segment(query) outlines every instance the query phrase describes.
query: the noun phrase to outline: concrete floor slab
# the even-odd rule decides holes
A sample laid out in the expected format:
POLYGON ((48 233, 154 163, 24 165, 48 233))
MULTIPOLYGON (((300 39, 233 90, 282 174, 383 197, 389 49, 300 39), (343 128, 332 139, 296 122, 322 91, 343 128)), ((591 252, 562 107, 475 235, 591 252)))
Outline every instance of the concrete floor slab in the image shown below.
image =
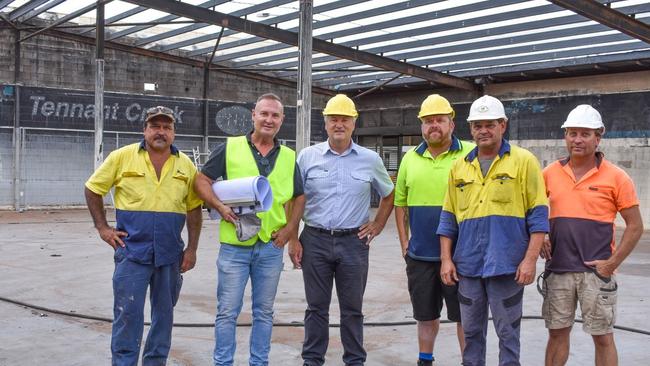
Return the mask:
MULTIPOLYGON (((100 241, 85 210, 0 212, 0 297, 73 313, 94 315, 110 318, 112 313, 112 249, 100 241)), ((110 365, 110 324, 102 321, 81 319, 23 307, 0 300, 0 365, 110 365)), ((400 256, 396 230, 392 217, 383 234, 372 243, 370 262, 371 266, 364 303, 366 322, 396 322, 412 320, 403 261, 400 256)), ((181 298, 175 312, 175 322, 208 325, 213 322, 216 305, 215 293, 216 287, 217 223, 205 220, 196 268, 186 274, 181 298)), ((642 241, 619 271, 618 325, 650 330, 649 304, 650 300, 650 232, 646 232, 642 241)), ((417 356, 417 339, 414 325, 398 326, 365 327, 365 345, 368 352, 368 365, 413 365, 417 356)), ((214 342, 213 327, 175 327, 169 365, 209 365, 214 342)), ((285 250, 285 265, 278 291, 275 309, 275 321, 279 323, 302 322, 305 307, 304 292, 301 271, 293 269, 285 250)), ((276 327, 272 337, 271 365, 299 365, 303 327, 276 327)), ((650 336, 621 331, 615 332, 621 365, 645 365, 650 358, 650 336)), ((543 365, 546 331, 541 320, 524 320, 522 324, 522 365, 543 365)), ((460 365, 460 355, 455 336, 455 325, 442 324, 436 347, 437 365, 460 365)), ((593 344, 577 325, 574 330, 569 365, 593 364, 593 344)), ((533 286, 529 286, 524 295, 524 315, 539 316, 542 299, 533 286)), ((342 352, 338 328, 331 328, 327 365, 340 365, 342 352)), ((249 327, 240 327, 238 331, 237 365, 247 365, 249 327)), ((488 336, 488 365, 498 364, 497 338, 491 327, 488 336)), ((250 322, 250 299, 248 289, 240 322, 250 322)), ((330 316, 332 322, 338 323, 338 306, 334 295, 330 316)), ((544 268, 540 259, 537 270, 544 268)))

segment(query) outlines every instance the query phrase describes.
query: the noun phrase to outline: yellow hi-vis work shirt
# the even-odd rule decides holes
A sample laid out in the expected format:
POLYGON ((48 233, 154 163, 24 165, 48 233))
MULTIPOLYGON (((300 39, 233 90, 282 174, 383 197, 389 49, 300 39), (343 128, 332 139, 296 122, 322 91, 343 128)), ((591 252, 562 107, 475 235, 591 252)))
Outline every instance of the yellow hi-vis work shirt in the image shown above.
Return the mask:
POLYGON ((428 150, 427 142, 423 141, 417 146, 406 153, 401 161, 395 186, 394 205, 398 207, 408 207, 408 220, 411 235, 409 239, 407 255, 411 258, 423 261, 440 261, 440 246, 438 234, 436 235, 448 182, 449 171, 456 160, 464 158, 475 146, 473 143, 459 140, 456 136, 452 136, 452 142, 448 150, 433 158, 428 150))
POLYGON ((464 159, 456 161, 450 172, 448 187, 437 233, 442 236, 457 239, 453 259, 459 274, 469 277, 488 277, 515 273, 528 247, 530 234, 537 232, 548 232, 548 202, 540 166, 534 155, 526 150, 510 144, 504 138, 499 152, 484 178, 478 160, 478 147, 469 153, 464 159))
MULTIPOLYGON (((256 214, 261 220, 261 228, 258 234, 247 241, 242 242, 237 239, 235 226, 231 223, 222 219, 220 223, 220 242, 235 245, 249 246, 253 245, 259 240, 266 242, 270 242, 272 233, 286 225, 287 221, 284 204, 293 198, 293 177, 295 170, 295 152, 282 144, 273 169, 267 177, 273 194, 273 201, 271 209, 265 212, 260 212, 256 214)), ((246 136, 229 137, 226 143, 226 172, 228 179, 232 179, 256 176, 260 174, 252 152, 246 136)))
POLYGON ((135 262, 160 266, 178 262, 184 248, 181 232, 185 224, 186 212, 198 207, 202 202, 192 189, 197 170, 189 158, 175 147, 171 145, 171 155, 162 168, 159 181, 143 142, 128 145, 112 152, 84 185, 91 191, 104 197, 114 185, 115 189, 114 197, 117 223, 116 228, 128 233, 128 237, 122 239, 127 246, 117 250, 125 250, 126 257, 135 262))

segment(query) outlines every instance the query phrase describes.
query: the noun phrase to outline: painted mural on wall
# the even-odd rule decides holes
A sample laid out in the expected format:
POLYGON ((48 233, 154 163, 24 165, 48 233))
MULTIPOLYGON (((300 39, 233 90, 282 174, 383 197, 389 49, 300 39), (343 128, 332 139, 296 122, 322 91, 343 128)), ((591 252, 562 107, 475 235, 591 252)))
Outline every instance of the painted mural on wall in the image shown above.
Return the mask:
MULTIPOLYGON (((31 87, 20 87, 19 96, 19 107, 20 127, 93 130, 95 109, 93 92, 84 91, 31 87)), ((163 104, 173 110, 177 121, 177 134, 203 135, 204 101, 197 99, 168 97, 149 95, 114 93, 106 92, 104 98, 104 127, 105 131, 132 132, 141 131, 147 108, 163 104)), ((252 129, 251 113, 254 103, 238 103, 218 101, 208 101, 208 136, 229 136, 245 134, 252 129)), ((13 126, 14 122, 13 106, 16 94, 16 88, 10 85, 2 86, 2 95, 0 99, 0 125, 13 126)), ((296 112, 295 107, 285 106, 285 120, 278 138, 291 140, 295 139, 295 124, 296 112)), ((312 113, 312 140, 322 140, 324 135, 322 114, 315 109, 312 113)))

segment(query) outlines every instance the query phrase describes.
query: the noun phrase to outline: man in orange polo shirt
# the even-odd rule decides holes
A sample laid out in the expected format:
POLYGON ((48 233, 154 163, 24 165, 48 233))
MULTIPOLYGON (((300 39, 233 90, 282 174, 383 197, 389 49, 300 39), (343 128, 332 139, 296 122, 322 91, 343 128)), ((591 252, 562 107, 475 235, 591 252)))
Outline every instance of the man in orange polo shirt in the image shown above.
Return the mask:
POLYGON ((618 359, 613 336, 613 331, 616 309, 617 285, 614 272, 636 245, 643 231, 643 226, 639 208, 639 203, 632 180, 623 170, 606 160, 602 152, 596 151, 605 130, 600 114, 590 105, 580 105, 571 111, 562 127, 565 131, 565 140, 569 156, 550 165, 543 172, 550 204, 550 241, 546 242, 541 255, 547 259, 542 292, 544 296, 542 311, 549 334, 545 362, 546 366, 564 365, 568 361, 571 328, 574 323, 576 304, 580 303, 583 321, 583 330, 592 336, 595 347, 595 365, 617 365, 618 359), (619 246, 614 245, 614 221, 619 211, 627 225, 619 246))

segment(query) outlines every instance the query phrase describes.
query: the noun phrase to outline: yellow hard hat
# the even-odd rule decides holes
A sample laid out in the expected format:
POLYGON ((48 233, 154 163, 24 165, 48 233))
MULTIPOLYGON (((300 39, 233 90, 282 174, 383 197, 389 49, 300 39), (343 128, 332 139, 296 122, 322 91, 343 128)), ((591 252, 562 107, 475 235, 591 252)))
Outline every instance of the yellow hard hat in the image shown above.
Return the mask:
POLYGON ((455 113, 448 100, 438 94, 432 94, 427 97, 423 102, 417 118, 420 118, 431 115, 440 115, 444 114, 451 115, 451 119, 455 117, 455 113))
POLYGON ((337 94, 328 101, 324 110, 323 111, 323 116, 332 115, 336 115, 349 116, 354 118, 358 117, 354 102, 350 98, 343 94, 337 94))

